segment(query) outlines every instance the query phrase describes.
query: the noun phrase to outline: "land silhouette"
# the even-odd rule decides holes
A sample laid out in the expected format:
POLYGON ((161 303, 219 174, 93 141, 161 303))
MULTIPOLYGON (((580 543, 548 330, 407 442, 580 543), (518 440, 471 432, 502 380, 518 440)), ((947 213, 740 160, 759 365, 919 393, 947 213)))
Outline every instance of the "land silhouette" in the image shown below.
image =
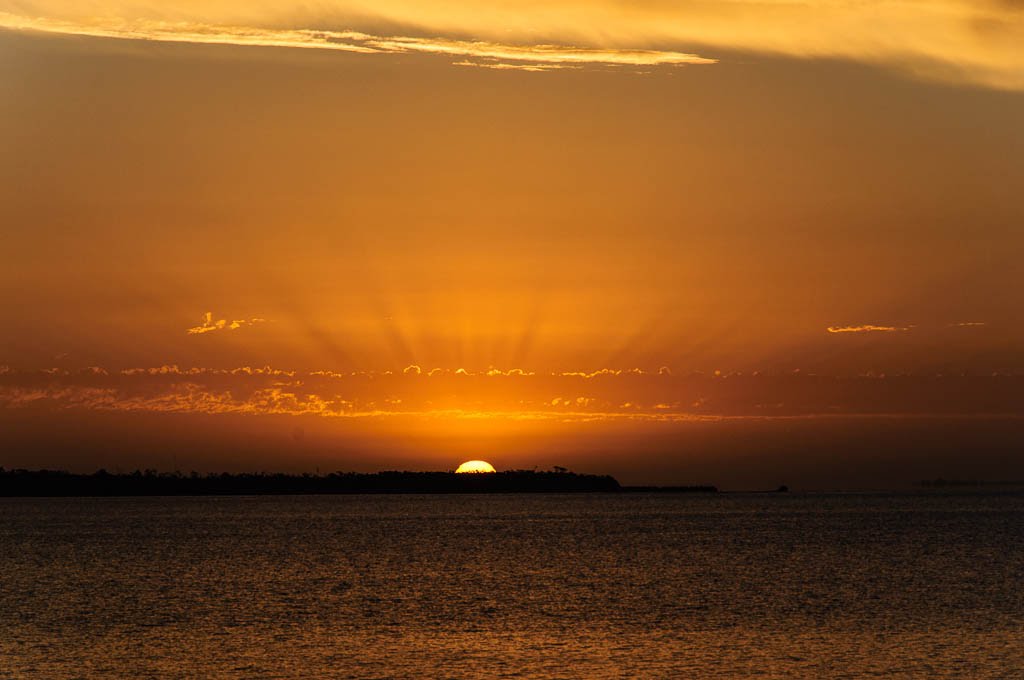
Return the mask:
POLYGON ((102 469, 92 474, 79 474, 55 470, 0 469, 0 496, 142 496, 356 494, 550 493, 585 492, 628 492, 632 490, 659 490, 671 492, 716 492, 714 486, 625 488, 612 476, 575 473, 560 467, 552 471, 516 470, 478 474, 458 474, 451 472, 386 471, 374 473, 334 472, 327 474, 239 473, 183 474, 179 472, 136 471, 129 473, 111 473, 102 469))

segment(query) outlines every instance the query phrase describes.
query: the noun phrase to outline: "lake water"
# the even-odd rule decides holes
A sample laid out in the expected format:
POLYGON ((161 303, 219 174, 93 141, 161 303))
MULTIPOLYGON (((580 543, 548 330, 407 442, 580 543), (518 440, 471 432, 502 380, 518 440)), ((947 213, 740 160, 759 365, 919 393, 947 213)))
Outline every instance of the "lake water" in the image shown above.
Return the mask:
POLYGON ((622 677, 1024 677, 1024 494, 926 494, 377 496, 99 499, 0 499, 0 678, 143 677, 169 678, 622 677))

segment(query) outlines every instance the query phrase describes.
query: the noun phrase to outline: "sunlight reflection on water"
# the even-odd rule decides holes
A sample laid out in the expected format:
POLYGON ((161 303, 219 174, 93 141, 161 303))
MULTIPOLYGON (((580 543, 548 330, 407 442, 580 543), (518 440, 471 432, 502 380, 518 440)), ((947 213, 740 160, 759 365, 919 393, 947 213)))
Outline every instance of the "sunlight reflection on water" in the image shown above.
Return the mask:
POLYGON ((569 496, 392 496, 0 500, 0 677, 588 677, 884 676, 1009 677, 1024 666, 1024 495, 597 495, 569 496))

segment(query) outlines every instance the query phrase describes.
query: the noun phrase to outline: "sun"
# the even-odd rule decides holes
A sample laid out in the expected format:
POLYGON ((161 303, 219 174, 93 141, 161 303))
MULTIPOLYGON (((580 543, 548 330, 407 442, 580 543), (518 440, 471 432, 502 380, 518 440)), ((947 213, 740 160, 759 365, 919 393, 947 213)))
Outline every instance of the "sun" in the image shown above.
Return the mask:
POLYGON ((456 469, 455 473, 492 473, 496 472, 495 468, 488 462, 480 460, 471 460, 463 463, 456 469))

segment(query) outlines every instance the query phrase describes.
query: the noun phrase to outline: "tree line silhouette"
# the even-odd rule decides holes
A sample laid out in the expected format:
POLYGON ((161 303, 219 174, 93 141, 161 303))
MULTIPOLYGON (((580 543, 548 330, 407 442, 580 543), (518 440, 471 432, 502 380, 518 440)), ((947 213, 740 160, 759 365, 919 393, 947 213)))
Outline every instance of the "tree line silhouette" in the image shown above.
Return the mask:
POLYGON ((450 472, 387 471, 374 473, 334 472, 327 474, 235 473, 159 472, 153 469, 139 470, 129 473, 112 473, 103 469, 91 474, 80 474, 57 470, 4 469, 0 466, 0 496, 162 496, 332 494, 367 494, 542 493, 659 491, 676 492, 716 492, 714 486, 624 487, 612 476, 575 473, 559 467, 551 471, 515 470, 481 474, 457 474, 450 472))
POLYGON ((519 470, 484 474, 455 474, 451 472, 427 472, 389 471, 374 473, 336 472, 327 474, 239 473, 183 474, 179 472, 160 472, 150 469, 121 474, 100 470, 92 474, 77 474, 64 471, 7 469, 0 468, 0 496, 110 496, 299 494, 390 493, 475 493, 620 491, 620 484, 612 476, 581 474, 566 471, 550 472, 523 471, 519 470))

